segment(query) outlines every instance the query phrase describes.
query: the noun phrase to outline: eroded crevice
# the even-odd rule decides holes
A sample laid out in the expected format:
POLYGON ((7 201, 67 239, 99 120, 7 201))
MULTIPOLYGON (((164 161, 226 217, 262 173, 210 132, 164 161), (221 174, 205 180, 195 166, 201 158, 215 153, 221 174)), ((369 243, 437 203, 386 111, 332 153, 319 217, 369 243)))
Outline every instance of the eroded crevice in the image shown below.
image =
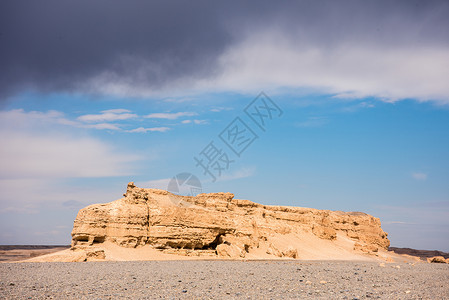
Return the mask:
POLYGON ((146 201, 147 213, 147 214, 146 218, 147 216, 146 224, 147 228, 146 229, 147 235, 145 243, 147 243, 150 235, 150 208, 148 202, 148 198, 146 201))
POLYGON ((90 242, 89 241, 89 236, 87 235, 79 235, 81 236, 77 236, 73 239, 77 242, 86 243, 90 242))
POLYGON ((200 249, 203 250, 216 250, 216 249, 218 245, 223 243, 223 233, 219 233, 216 237, 211 243, 205 245, 200 249))
POLYGON ((94 236, 93 243, 93 244, 97 244, 102 243, 105 241, 105 237, 103 236, 96 236, 95 238, 94 236))

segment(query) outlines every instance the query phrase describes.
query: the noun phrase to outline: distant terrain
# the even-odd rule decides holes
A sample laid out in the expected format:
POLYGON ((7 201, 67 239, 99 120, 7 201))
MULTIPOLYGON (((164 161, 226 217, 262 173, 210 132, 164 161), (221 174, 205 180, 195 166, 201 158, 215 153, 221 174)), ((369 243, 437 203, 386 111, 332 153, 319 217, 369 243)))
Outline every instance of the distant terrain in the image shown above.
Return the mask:
POLYGON ((427 258, 438 256, 442 256, 447 259, 448 257, 449 259, 449 253, 436 250, 420 250, 408 248, 389 247, 389 250, 394 252, 398 254, 405 254, 414 256, 418 256, 424 260, 427 258))
POLYGON ((9 262, 14 261, 25 260, 31 258, 64 250, 71 248, 69 245, 0 245, 0 262, 9 262))

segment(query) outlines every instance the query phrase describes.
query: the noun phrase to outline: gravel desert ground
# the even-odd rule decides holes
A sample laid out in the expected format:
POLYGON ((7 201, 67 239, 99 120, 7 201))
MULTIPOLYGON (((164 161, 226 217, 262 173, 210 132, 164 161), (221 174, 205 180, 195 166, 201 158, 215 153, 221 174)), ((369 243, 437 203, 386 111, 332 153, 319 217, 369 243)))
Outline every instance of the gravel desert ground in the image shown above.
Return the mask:
POLYGON ((318 299, 449 299, 449 264, 407 263, 392 263, 333 261, 290 261, 167 261, 121 262, 51 263, 0 263, 0 298, 5 299, 114 299, 118 298, 141 299, 169 298, 174 299, 282 299, 288 298, 318 299))

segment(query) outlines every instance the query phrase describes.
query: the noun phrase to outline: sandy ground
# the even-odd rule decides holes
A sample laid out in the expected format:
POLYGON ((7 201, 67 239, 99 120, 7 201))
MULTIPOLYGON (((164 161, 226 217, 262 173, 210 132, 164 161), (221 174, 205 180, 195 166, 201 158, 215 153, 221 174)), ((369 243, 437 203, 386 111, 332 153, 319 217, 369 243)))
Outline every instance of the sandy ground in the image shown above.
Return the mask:
POLYGON ((449 299, 449 264, 407 263, 394 263, 335 261, 204 261, 95 262, 73 263, 0 263, 0 298, 5 299, 76 299, 144 299, 166 298, 175 299, 289 299, 293 298, 312 299, 449 299))

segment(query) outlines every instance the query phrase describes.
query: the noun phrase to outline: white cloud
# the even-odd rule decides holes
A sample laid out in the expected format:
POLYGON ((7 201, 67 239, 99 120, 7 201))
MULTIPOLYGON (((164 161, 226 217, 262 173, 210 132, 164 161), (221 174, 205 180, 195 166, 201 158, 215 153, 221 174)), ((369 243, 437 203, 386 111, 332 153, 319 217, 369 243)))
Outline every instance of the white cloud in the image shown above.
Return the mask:
POLYGON ((384 225, 387 224, 412 224, 412 223, 400 221, 385 221, 381 223, 384 225))
POLYGON ((98 124, 93 124, 78 126, 81 127, 86 128, 90 128, 102 130, 121 130, 121 128, 114 124, 108 123, 100 123, 98 124))
POLYGON ((415 172, 410 175, 416 180, 420 180, 422 181, 427 180, 428 176, 428 174, 419 172, 415 172))
POLYGON ((126 109, 111 109, 107 110, 100 111, 103 113, 111 113, 120 114, 127 113, 131 113, 131 111, 126 109))
POLYGON ((84 137, 78 138, 73 136, 31 133, 25 132, 1 132, 0 137, 3 141, 9 141, 0 148, 0 165, 2 165, 0 172, 1 178, 26 178, 53 177, 57 178, 70 177, 96 177, 126 175, 131 173, 127 164, 138 159, 136 156, 125 155, 115 152, 112 146, 92 138, 84 137))
POLYGON ((427 48, 423 47, 405 48, 381 48, 371 45, 344 44, 343 42, 337 47, 328 48, 308 46, 292 43, 278 34, 254 36, 231 48, 221 57, 222 75, 203 84, 214 84, 224 89, 231 89, 246 90, 277 87, 314 87, 320 90, 338 94, 343 93, 359 97, 374 96, 382 99, 393 100, 408 98, 416 98, 422 100, 439 99, 447 103, 449 102, 449 87, 445 78, 449 78, 449 50, 444 48, 427 48))
POLYGON ((4 111, 0 111, 0 118, 1 120, 0 125, 2 129, 8 128, 17 130, 26 128, 31 129, 35 127, 54 128, 54 124, 69 126, 79 128, 83 128, 105 130, 122 130, 117 124, 107 123, 87 124, 77 121, 66 119, 63 113, 56 111, 41 112, 35 111, 26 112, 22 109, 14 109, 16 110, 4 111))
POLYGON ((215 107, 217 108, 213 108, 209 111, 213 112, 217 112, 226 111, 233 110, 233 108, 225 107, 215 107))
POLYGON ((30 129, 36 126, 44 127, 50 125, 58 124, 65 125, 73 125, 77 122, 70 121, 64 118, 64 114, 60 112, 56 111, 40 112, 36 111, 26 112, 22 109, 15 109, 8 111, 0 111, 0 130, 10 129, 21 130, 26 129, 30 129))
MULTIPOLYGON (((57 178, 80 177, 96 177, 126 175, 131 173, 130 163, 139 159, 138 156, 121 153, 115 150, 113 146, 101 141, 84 135, 80 136, 69 127, 53 126, 57 124, 64 124, 66 121, 60 113, 52 112, 45 113, 35 112, 26 113, 22 110, 0 112, 0 139, 5 141, 0 149, 0 178, 6 179, 21 178, 57 178)), ((109 127, 111 124, 97 124, 91 126, 109 127)))
POLYGON ((79 182, 69 184, 64 180, 60 180, 56 178, 28 178, 26 179, 0 179, 0 189, 3 191, 0 197, 0 214, 14 213, 27 214, 36 214, 47 209, 62 209, 67 210, 79 208, 95 203, 109 202, 119 198, 121 194, 120 188, 126 190, 126 184, 116 190, 112 189, 102 189, 95 185, 88 184, 81 187, 79 182), (74 206, 68 206, 63 203, 72 201, 78 204, 74 206), (16 192, 20 190, 20 193, 16 192))
POLYGON ((146 116, 144 117, 149 118, 166 119, 170 120, 174 120, 180 117, 189 116, 193 116, 197 115, 197 113, 191 112, 179 112, 175 113, 153 113, 146 116))
POLYGON ((91 114, 83 115, 78 117, 77 120, 84 122, 101 122, 110 121, 125 120, 133 118, 135 118, 138 116, 135 114, 129 113, 129 111, 124 109, 113 109, 111 110, 106 110, 101 112, 101 114, 91 114))
MULTIPOLYGON (((251 34, 234 44, 229 46, 218 59, 216 75, 205 78, 187 77, 171 81, 169 85, 163 86, 159 89, 149 88, 147 82, 138 80, 132 81, 117 74, 112 80, 109 76, 100 75, 89 81, 100 93, 142 97, 150 96, 163 97, 169 92, 173 95, 194 95, 200 93, 227 91, 256 94, 262 90, 271 94, 306 90, 323 94, 335 94, 337 98, 358 98, 373 97, 386 101, 396 101, 404 99, 416 99, 420 101, 435 101, 442 104, 449 104, 449 86, 446 81, 449 76, 449 48, 444 45, 417 45, 413 47, 392 43, 386 44, 374 43, 364 40, 353 42, 342 40, 326 47, 311 40, 303 40, 275 30, 269 30, 251 34)), ((142 61, 141 68, 137 73, 145 73, 146 64, 142 61)), ((161 118, 177 118, 166 114, 159 114, 161 118)))
MULTIPOLYGON (((51 127, 56 124, 64 125, 77 128, 82 128, 102 130, 110 130, 134 133, 139 132, 146 132, 150 131, 155 132, 165 132, 171 129, 168 127, 157 127, 147 128, 141 127, 130 130, 123 129, 123 124, 105 123, 107 122, 96 123, 94 122, 93 124, 70 120, 66 118, 63 113, 57 111, 39 112, 36 111, 26 112, 22 109, 15 109, 17 110, 4 111, 0 111, 0 115, 2 128, 12 128, 17 129, 27 127, 29 130, 36 126, 44 126, 51 127)), ((118 114, 129 112, 128 110, 122 109, 112 109, 114 110, 102 111, 102 115, 111 113, 115 114, 120 113, 118 114)), ((98 115, 86 115, 89 116, 100 116, 98 115)))
POLYGON ((155 132, 165 132, 171 129, 168 127, 158 127, 148 128, 140 127, 135 129, 129 130, 126 132, 134 133, 138 133, 155 132))
POLYGON ((180 96, 176 98, 166 98, 165 97, 164 102, 179 103, 190 102, 195 100, 195 98, 193 97, 186 97, 180 96))
POLYGON ((206 120, 201 120, 196 119, 192 120, 184 120, 180 123, 185 124, 189 124, 193 122, 194 124, 201 125, 208 124, 210 123, 206 120))

